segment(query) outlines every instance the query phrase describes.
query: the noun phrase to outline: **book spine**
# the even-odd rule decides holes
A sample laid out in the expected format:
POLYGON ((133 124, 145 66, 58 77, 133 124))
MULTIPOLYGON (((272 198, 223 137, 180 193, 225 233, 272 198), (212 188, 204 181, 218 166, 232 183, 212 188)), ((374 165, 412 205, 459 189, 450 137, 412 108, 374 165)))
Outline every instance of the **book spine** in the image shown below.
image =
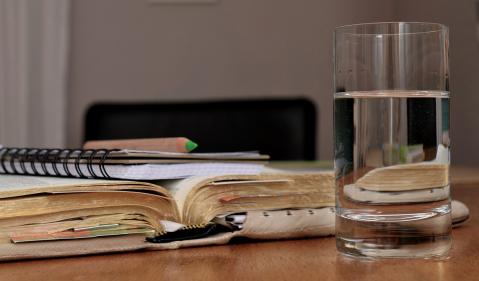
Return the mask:
POLYGON ((118 151, 114 149, 110 150, 106 149, 66 149, 18 148, 2 148, 0 151, 0 173, 5 174, 16 174, 42 176, 69 177, 90 178, 111 178, 107 172, 104 164, 112 151, 118 151))

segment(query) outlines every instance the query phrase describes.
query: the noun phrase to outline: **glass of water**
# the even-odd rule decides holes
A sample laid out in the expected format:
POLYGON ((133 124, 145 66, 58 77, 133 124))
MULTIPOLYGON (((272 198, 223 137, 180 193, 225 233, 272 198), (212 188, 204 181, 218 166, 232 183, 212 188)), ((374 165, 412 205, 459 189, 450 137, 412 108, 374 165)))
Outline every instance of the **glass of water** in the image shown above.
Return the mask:
POLYGON ((337 248, 341 253, 352 256, 379 258, 426 258, 446 256, 452 244, 451 230, 449 171, 450 154, 449 123, 449 76, 448 53, 448 28, 442 24, 406 22, 376 23, 343 26, 335 29, 335 77, 334 122, 336 194, 336 238, 337 248))

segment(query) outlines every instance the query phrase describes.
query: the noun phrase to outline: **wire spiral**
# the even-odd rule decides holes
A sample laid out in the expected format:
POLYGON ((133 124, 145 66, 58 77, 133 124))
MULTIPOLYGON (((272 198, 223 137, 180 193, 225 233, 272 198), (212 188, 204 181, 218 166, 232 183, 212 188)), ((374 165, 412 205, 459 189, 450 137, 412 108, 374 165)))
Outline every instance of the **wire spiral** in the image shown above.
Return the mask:
POLYGON ((41 148, 0 148, 0 173, 7 174, 19 174, 41 176, 72 177, 91 178, 111 178, 105 167, 105 162, 110 154, 115 151, 120 151, 117 149, 100 149, 94 150, 72 149, 63 149, 55 148, 51 149, 41 148), (82 169, 82 165, 86 165, 86 171, 82 169), (49 164, 52 169, 47 169, 49 164), (95 166, 98 169, 95 171, 95 166))

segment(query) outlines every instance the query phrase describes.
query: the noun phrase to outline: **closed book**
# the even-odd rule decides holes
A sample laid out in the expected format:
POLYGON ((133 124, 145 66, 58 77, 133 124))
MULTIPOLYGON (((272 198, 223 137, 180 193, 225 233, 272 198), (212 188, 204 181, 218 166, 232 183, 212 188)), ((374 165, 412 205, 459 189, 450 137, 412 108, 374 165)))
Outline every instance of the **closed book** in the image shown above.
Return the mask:
POLYGON ((117 179, 130 180, 155 180, 226 174, 259 174, 270 157, 254 152, 204 153, 183 153, 139 150, 121 149, 55 149, 33 148, 0 148, 0 174, 15 174, 43 176, 89 178, 117 179))

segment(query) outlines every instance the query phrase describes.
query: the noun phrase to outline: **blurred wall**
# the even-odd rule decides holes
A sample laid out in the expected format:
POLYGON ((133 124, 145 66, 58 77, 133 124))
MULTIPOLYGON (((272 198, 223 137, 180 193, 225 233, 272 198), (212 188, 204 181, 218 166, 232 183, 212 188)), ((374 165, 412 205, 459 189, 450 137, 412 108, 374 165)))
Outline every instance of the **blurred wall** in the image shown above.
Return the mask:
POLYGON ((315 101, 319 109, 318 140, 318 157, 329 160, 332 156, 332 31, 335 26, 352 23, 395 20, 440 22, 450 26, 451 106, 451 121, 453 148, 452 157, 455 164, 479 163, 479 153, 474 145, 479 142, 478 116, 479 108, 479 51, 474 0, 451 1, 445 0, 398 1, 364 0, 330 0, 326 1, 288 0, 220 0, 214 5, 152 5, 146 0, 72 0, 72 32, 68 108, 68 128, 67 141, 69 146, 79 146, 82 141, 84 112, 89 105, 98 101, 154 101, 244 98, 248 97, 305 96, 315 101))
POLYGON ((450 81, 451 103, 451 121, 452 163, 459 164, 479 164, 479 49, 475 0, 452 1, 448 0, 403 0, 394 2, 396 20, 407 21, 419 21, 440 22, 450 27, 450 67, 451 77, 450 81))
POLYGON ((332 32, 335 26, 353 23, 392 20, 394 16, 393 0, 327 0, 320 1, 298 0, 220 0, 215 5, 150 5, 147 0, 74 0, 72 10, 72 33, 68 109, 68 146, 79 146, 82 140, 84 112, 89 105, 98 101, 151 101, 225 99, 253 97, 274 97, 305 96, 315 101, 319 109, 318 142, 318 158, 332 159, 332 97, 333 93, 332 32))

